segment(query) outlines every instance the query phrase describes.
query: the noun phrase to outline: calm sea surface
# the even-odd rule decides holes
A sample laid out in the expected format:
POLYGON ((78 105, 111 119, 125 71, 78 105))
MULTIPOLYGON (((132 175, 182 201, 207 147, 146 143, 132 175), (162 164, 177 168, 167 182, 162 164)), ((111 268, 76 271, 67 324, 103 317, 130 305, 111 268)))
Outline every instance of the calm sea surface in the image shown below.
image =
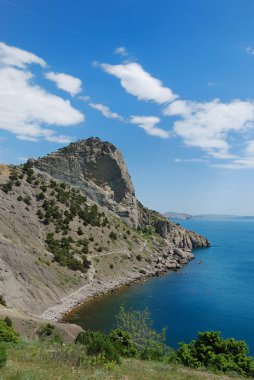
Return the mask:
POLYGON ((254 354, 254 221, 190 221, 180 223, 185 227, 203 234, 211 241, 212 247, 208 249, 195 250, 196 259, 177 272, 170 273, 162 277, 151 278, 144 283, 131 286, 119 292, 112 293, 90 302, 81 309, 71 316, 69 320, 80 325, 85 329, 102 330, 107 332, 114 326, 115 316, 118 312, 120 305, 124 302, 127 308, 132 307, 136 309, 142 309, 148 306, 156 328, 161 329, 164 325, 168 326, 167 340, 168 344, 176 348, 178 342, 183 341, 187 342, 196 337, 197 331, 212 330, 220 330, 224 337, 233 337, 246 340, 250 348, 252 354, 254 354))

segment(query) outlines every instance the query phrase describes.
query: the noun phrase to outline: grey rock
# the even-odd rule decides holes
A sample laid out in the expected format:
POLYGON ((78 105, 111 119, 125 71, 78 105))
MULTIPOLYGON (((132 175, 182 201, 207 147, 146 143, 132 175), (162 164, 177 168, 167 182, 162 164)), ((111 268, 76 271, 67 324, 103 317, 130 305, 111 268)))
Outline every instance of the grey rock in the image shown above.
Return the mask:
POLYGON ((37 160, 30 160, 30 164, 40 170, 47 173, 53 177, 63 181, 71 185, 80 188, 87 197, 102 206, 104 206, 116 213, 128 223, 136 227, 139 225, 138 216, 138 207, 134 189, 128 170, 121 152, 112 144, 108 142, 103 142, 98 138, 91 138, 74 143, 72 143, 68 146, 37 160))

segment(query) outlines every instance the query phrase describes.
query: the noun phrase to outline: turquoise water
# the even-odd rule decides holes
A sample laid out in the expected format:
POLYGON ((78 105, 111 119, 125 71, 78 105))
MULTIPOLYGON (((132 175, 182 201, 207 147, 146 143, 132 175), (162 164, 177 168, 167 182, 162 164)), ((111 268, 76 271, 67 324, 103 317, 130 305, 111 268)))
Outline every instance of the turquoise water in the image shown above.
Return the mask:
POLYGON ((114 317, 117 313, 120 305, 124 302, 127 308, 132 307, 136 309, 141 309, 148 307, 155 323, 155 327, 159 329, 166 325, 168 326, 167 340, 169 345, 176 347, 178 342, 183 341, 187 342, 196 336, 198 331, 211 330, 220 330, 224 337, 233 337, 246 340, 254 355, 253 323, 254 319, 254 221, 193 221, 189 220, 180 223, 185 227, 203 234, 211 241, 212 247, 208 249, 195 250, 196 259, 177 272, 170 273, 162 277, 151 278, 144 283, 131 286, 120 292, 115 292, 89 303, 77 312, 71 316, 71 321, 80 324, 83 328, 107 331, 111 329, 115 321, 114 317))

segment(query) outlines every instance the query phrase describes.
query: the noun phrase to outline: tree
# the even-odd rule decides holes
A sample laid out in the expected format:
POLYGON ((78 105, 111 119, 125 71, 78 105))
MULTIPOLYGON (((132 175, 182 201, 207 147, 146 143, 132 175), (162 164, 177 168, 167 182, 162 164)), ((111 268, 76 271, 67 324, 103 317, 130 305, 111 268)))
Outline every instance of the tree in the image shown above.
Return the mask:
POLYGON ((116 317, 117 321, 117 328, 125 331, 128 333, 135 344, 138 353, 142 359, 147 360, 160 360, 167 353, 168 349, 166 343, 166 334, 167 328, 163 328, 160 332, 156 331, 153 327, 153 322, 150 317, 150 313, 147 308, 142 311, 132 310, 126 310, 122 304, 118 316, 116 317))

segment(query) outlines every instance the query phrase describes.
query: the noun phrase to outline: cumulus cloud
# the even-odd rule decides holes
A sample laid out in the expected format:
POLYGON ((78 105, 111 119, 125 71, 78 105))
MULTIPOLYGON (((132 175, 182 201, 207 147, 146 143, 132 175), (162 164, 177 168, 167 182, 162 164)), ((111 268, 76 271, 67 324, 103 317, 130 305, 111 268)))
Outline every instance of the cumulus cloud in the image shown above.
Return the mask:
POLYGON ((55 131, 46 127, 46 125, 55 126, 71 126, 79 123, 84 120, 84 115, 79 111, 73 108, 68 100, 65 100, 46 91, 34 83, 34 76, 27 66, 33 63, 44 67, 47 64, 40 58, 31 53, 1 43, 0 64, 0 129, 8 131, 16 135, 16 137, 22 140, 37 141, 41 139, 52 142, 57 142, 62 143, 69 142, 71 138, 64 135, 57 135, 55 131))
POLYGON ((124 57, 128 56, 128 52, 126 48, 123 46, 116 48, 114 52, 114 54, 119 55, 124 57))
POLYGON ((125 120, 120 115, 116 113, 111 111, 108 107, 102 104, 98 103, 89 103, 89 105, 90 107, 99 111, 107 118, 112 119, 116 119, 120 121, 121 121, 125 120))
POLYGON ((43 67, 46 67, 46 62, 41 58, 32 53, 26 51, 12 46, 6 45, 5 43, 1 42, 0 43, 0 65, 12 66, 20 68, 25 68, 27 64, 37 64, 43 67))
POLYGON ((166 139, 170 137, 170 133, 167 131, 157 127, 156 126, 160 121, 160 117, 150 116, 136 116, 134 115, 130 117, 130 123, 138 125, 140 128, 144 129, 146 133, 152 136, 156 136, 161 138, 166 139))
POLYGON ((82 91, 82 83, 80 79, 67 74, 61 73, 48 72, 45 75, 46 78, 54 82, 58 88, 63 90, 69 93, 73 96, 76 95, 82 91))
POLYGON ((218 98, 209 102, 194 102, 181 100, 177 100, 164 109, 164 114, 168 116, 178 116, 180 118, 174 122, 173 127, 175 134, 183 139, 186 145, 200 148, 212 156, 219 159, 233 159, 238 157, 230 152, 231 145, 230 142, 230 136, 233 134, 240 134, 254 127, 254 102, 248 101, 234 100, 228 103, 223 103, 218 98))
POLYGON ((170 88, 164 87, 161 81, 155 78, 150 74, 144 70, 140 64, 133 62, 124 64, 114 65, 104 63, 99 65, 103 70, 109 74, 114 76, 120 80, 121 85, 125 90, 128 93, 137 97, 139 100, 152 101, 159 104, 162 104, 170 102, 176 99, 177 95, 174 94, 170 88))

